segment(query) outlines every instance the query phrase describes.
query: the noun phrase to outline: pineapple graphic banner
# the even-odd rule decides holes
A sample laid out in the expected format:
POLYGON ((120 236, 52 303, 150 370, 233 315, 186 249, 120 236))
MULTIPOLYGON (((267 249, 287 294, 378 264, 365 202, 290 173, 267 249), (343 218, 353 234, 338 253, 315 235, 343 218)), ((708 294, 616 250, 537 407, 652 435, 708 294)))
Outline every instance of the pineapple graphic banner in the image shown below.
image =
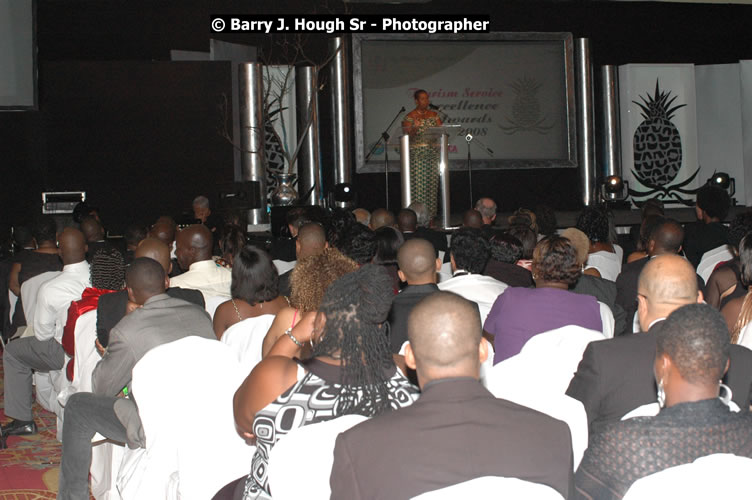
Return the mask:
POLYGON ((645 64, 630 64, 619 67, 622 167, 622 176, 629 183, 631 199, 637 205, 651 198, 658 197, 668 204, 689 205, 694 203, 694 192, 699 186, 699 177, 694 64, 661 65, 645 64))

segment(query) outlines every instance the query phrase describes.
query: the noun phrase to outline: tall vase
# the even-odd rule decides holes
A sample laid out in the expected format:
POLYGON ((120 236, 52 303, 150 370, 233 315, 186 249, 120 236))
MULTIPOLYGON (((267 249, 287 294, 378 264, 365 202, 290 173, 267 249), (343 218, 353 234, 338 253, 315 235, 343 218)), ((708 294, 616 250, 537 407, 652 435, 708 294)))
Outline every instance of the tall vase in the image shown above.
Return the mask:
POLYGON ((271 197, 272 205, 275 206, 287 206, 294 205, 298 198, 298 194, 292 185, 296 174, 278 173, 273 175, 278 181, 278 185, 273 192, 271 197))

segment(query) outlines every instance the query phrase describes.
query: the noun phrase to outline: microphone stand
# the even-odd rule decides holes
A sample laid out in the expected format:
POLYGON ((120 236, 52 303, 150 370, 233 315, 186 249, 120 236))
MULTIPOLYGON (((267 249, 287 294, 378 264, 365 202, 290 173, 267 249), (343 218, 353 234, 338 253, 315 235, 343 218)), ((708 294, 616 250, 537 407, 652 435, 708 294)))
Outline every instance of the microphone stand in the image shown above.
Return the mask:
POLYGON ((384 145, 384 162, 385 184, 385 208, 389 211, 389 198, 388 155, 388 142, 390 137, 389 132, 397 119, 405 110, 404 105, 397 113, 391 121, 386 129, 382 133, 380 139, 373 146, 366 156, 365 161, 367 162, 375 151, 380 143, 383 141, 384 145))
POLYGON ((493 157, 493 151, 478 139, 469 133, 464 137, 467 142, 467 165, 469 184, 470 208, 474 208, 473 199, 472 169, 471 164, 471 143, 474 139, 489 155, 489 156, 493 157))

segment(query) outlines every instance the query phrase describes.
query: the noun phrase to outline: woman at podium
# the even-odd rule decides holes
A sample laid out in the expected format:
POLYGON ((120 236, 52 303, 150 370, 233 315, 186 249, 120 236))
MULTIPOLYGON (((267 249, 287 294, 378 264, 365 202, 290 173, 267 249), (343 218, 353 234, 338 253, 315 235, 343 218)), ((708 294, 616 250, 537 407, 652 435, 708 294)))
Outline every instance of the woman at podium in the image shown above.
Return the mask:
POLYGON ((415 109, 409 112, 402 123, 404 133, 410 135, 410 189, 411 200, 425 203, 431 215, 437 215, 437 196, 439 175, 438 168, 439 152, 437 139, 426 132, 429 128, 443 125, 438 113, 429 109, 430 102, 428 94, 425 90, 420 89, 413 93, 416 105, 415 109))

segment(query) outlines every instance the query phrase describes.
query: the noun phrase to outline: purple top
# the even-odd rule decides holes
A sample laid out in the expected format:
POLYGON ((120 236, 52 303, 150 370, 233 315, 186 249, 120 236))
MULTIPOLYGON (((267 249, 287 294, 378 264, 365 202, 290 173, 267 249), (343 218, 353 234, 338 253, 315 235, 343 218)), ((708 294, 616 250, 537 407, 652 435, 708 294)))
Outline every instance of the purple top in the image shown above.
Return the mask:
POLYGON ((567 325, 575 325, 598 331, 602 331, 602 324, 599 303, 594 297, 554 288, 538 288, 534 289, 515 287, 509 287, 496 299, 484 325, 484 330, 495 336, 494 344, 495 350, 494 364, 518 354, 527 341, 535 335, 567 325))

